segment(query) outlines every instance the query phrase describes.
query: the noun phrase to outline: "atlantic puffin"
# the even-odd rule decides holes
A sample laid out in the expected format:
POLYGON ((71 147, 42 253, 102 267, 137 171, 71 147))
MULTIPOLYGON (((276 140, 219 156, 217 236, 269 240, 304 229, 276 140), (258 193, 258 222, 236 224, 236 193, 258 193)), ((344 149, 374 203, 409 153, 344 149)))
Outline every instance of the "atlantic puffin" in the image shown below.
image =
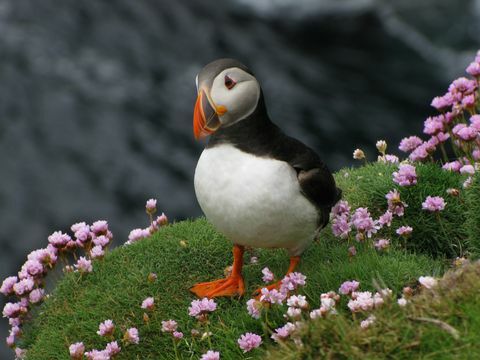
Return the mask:
MULTIPOLYGON (((209 140, 197 163, 194 178, 194 187, 198 202, 208 221, 227 238, 233 242, 233 262, 231 274, 225 279, 195 284, 190 290, 199 297, 242 296, 245 290, 242 274, 244 247, 263 248, 285 248, 291 257, 287 274, 294 271, 303 252, 318 235, 320 229, 327 225, 331 208, 341 197, 341 190, 337 188, 332 174, 316 153, 300 141, 286 135, 269 118, 261 88, 253 73, 242 63, 233 59, 220 59, 207 64, 197 76, 196 83, 198 96, 194 107, 193 126, 194 135, 197 140, 210 136, 209 140)), ((280 282, 269 285, 268 289, 279 288, 280 282)))

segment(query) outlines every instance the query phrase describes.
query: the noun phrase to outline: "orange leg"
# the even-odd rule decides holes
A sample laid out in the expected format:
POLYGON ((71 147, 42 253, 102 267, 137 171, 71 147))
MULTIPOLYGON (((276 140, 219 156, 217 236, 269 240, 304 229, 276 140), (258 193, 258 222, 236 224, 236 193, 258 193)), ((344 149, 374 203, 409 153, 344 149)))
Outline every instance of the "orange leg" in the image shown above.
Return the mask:
MULTIPOLYGON (((275 282, 267 286, 264 286, 254 291, 254 295, 258 298, 260 297, 262 288, 266 288, 269 290, 275 289, 279 289, 281 285, 281 280, 276 282, 275 282)), ((294 256, 290 257, 290 262, 289 267, 286 273, 286 275, 291 274, 289 273, 295 272, 294 271, 300 260, 300 256, 294 256)))
POLYGON ((244 283, 242 274, 244 246, 234 245, 233 252, 234 259, 232 267, 232 272, 230 276, 225 279, 215 280, 217 281, 199 283, 193 286, 190 290, 192 292, 197 296, 201 298, 205 297, 209 298, 225 296, 230 297, 237 295, 243 296, 244 292, 244 283))

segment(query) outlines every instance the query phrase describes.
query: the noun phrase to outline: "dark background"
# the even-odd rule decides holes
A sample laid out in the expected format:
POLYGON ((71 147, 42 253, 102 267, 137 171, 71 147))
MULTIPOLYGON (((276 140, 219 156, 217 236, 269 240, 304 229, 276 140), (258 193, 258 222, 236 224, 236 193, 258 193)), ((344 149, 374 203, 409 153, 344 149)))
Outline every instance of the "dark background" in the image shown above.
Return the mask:
MULTIPOLYGON (((351 154, 356 147, 362 147, 371 157, 375 156, 375 140, 386 139, 395 154, 401 137, 422 132, 424 118, 433 112, 429 105, 433 96, 443 94, 450 80, 464 74, 464 69, 480 46, 480 0, 404 0, 390 1, 356 0, 240 0, 219 1, 194 0, 60 0, 0 0, 0 280, 16 273, 30 251, 46 245, 48 235, 56 230, 66 230, 74 222, 107 219, 115 236, 114 245, 123 244, 132 228, 147 226, 143 203, 150 197, 158 198, 158 207, 174 221, 201 215, 193 190, 193 172, 203 145, 192 140, 192 114, 195 97, 194 77, 202 66, 219 57, 236 57, 251 67, 262 84, 271 118, 289 134, 299 138, 319 152, 333 171, 352 163, 351 154)), ((7 322, 2 320, 0 350, 7 351, 3 344, 7 322)), ((11 352, 0 352, 0 358, 12 358, 11 352)))

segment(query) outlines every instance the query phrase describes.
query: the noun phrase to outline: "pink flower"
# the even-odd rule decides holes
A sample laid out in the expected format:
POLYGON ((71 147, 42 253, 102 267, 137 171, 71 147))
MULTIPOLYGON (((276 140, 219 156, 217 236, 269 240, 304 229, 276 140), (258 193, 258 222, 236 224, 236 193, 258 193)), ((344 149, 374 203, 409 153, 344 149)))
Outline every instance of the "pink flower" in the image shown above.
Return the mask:
POLYGON ((374 315, 370 315, 366 320, 361 321, 360 326, 362 329, 366 329, 372 325, 376 320, 376 317, 374 315))
POLYGON ((444 130, 444 128, 442 120, 442 116, 437 116, 433 117, 430 117, 425 120, 424 124, 424 128, 423 132, 429 135, 433 135, 444 130))
POLYGON ((0 291, 3 295, 7 296, 12 295, 14 291, 13 286, 18 282, 18 278, 15 276, 11 276, 4 279, 4 280, 1 287, 0 286, 0 291))
POLYGON ((374 247, 378 250, 384 250, 388 248, 390 244, 390 241, 387 239, 380 239, 376 241, 375 240, 374 247))
POLYGON ((450 171, 459 172, 462 165, 458 160, 452 162, 446 163, 442 166, 442 169, 450 171))
POLYGON ((100 258, 104 257, 105 253, 102 247, 103 246, 98 245, 96 246, 95 246, 90 250, 90 254, 91 258, 96 259, 96 258, 100 258))
POLYGON ((43 300, 45 293, 44 295, 44 290, 40 288, 39 288, 32 290, 29 295, 29 302, 33 304, 35 304, 40 302, 43 300))
POLYGON ((274 334, 271 335, 271 338, 277 343, 282 341, 286 339, 294 332, 296 328, 294 324, 287 322, 284 326, 276 329, 274 334))
POLYGON ((20 302, 14 303, 9 302, 5 304, 3 311, 3 317, 13 318, 17 318, 20 314, 28 312, 27 311, 27 310, 20 302))
POLYGON ((262 288, 261 291, 260 301, 263 302, 267 302, 272 304, 276 304, 276 303, 280 305, 282 304, 286 297, 286 293, 285 292, 281 292, 276 289, 269 290, 266 288, 262 288))
POLYGON ((154 299, 153 297, 149 297, 142 301, 142 303, 141 308, 151 310, 153 310, 154 306, 154 299))
POLYGON ((397 304, 401 307, 405 307, 407 304, 407 300, 403 297, 402 297, 397 300, 397 304))
POLYGON ((434 146, 432 149, 431 144, 430 145, 428 142, 424 143, 423 143, 416 148, 409 156, 409 160, 412 161, 420 161, 425 159, 430 155, 429 153, 434 151, 435 150, 434 146))
POLYGON ((471 126, 468 126, 464 124, 458 124, 452 129, 452 133, 459 138, 464 141, 471 141, 476 139, 478 135, 478 131, 475 127, 471 126))
POLYGON ((397 156, 389 154, 387 154, 383 156, 378 156, 377 160, 378 162, 395 164, 399 163, 399 159, 397 156))
POLYGON ((104 220, 98 220, 91 225, 90 230, 97 236, 103 235, 107 235, 108 231, 108 222, 104 220))
POLYGON ((452 82, 447 90, 452 94, 460 93, 465 94, 469 94, 473 93, 476 89, 477 85, 475 80, 471 80, 464 77, 460 77, 452 82))
POLYGON ((420 145, 424 142, 418 137, 416 136, 410 136, 410 137, 402 139, 399 146, 399 149, 404 152, 410 152, 414 150, 420 145))
POLYGON ((73 224, 71 227, 72 232, 74 232, 75 239, 82 244, 86 243, 91 237, 90 227, 84 222, 80 222, 80 223, 73 224))
POLYGON ((419 277, 419 283, 424 287, 427 289, 431 289, 437 285, 437 281, 435 278, 428 276, 423 276, 419 277))
POLYGON ((480 131, 480 115, 474 115, 470 117, 471 127, 475 128, 478 131, 480 131))
POLYGON ((304 286, 306 283, 306 276, 298 272, 293 272, 289 274, 288 274, 282 279, 281 284, 281 292, 283 292, 292 291, 296 289, 300 286, 304 286))
POLYGON ((121 347, 118 345, 117 341, 112 341, 106 345, 105 351, 112 357, 116 355, 121 351, 121 347))
POLYGON ((138 228, 133 230, 129 233, 127 244, 131 244, 132 243, 150 236, 150 231, 147 229, 142 229, 138 228))
POLYGON ((356 291, 358 288, 360 284, 358 281, 353 280, 351 281, 346 281, 343 283, 341 285, 338 291, 340 293, 344 295, 348 295, 356 291))
POLYGON ((443 198, 438 196, 433 197, 431 196, 427 196, 426 200, 422 203, 422 209, 425 210, 429 211, 434 212, 440 211, 444 209, 446 204, 443 198))
POLYGON ((248 333, 241 335, 241 336, 237 341, 239 345, 240 349, 242 349, 244 353, 251 351, 251 350, 260 346, 262 342, 262 340, 260 336, 256 334, 248 332, 248 333))
POLYGON ((336 203, 336 204, 332 209, 332 213, 334 217, 338 217, 344 214, 347 214, 347 216, 350 212, 350 207, 347 201, 341 200, 336 203))
POLYGON ((110 243, 111 239, 104 235, 99 235, 101 236, 97 236, 92 240, 94 244, 94 245, 98 246, 105 247, 110 243))
POLYGON ((94 349, 90 351, 85 353, 86 358, 89 360, 110 360, 110 354, 105 350, 98 350, 94 349))
POLYGON ((103 336, 108 336, 113 335, 115 328, 114 324, 112 320, 108 319, 109 320, 106 320, 102 323, 99 324, 99 329, 97 332, 98 335, 103 336))
POLYGON ((391 211, 387 210, 386 212, 379 217, 378 223, 383 226, 387 225, 389 228, 391 225, 391 223, 393 219, 393 214, 391 211))
POLYGON ((155 225, 158 227, 160 227, 168 224, 168 219, 166 215, 162 212, 162 214, 160 216, 159 215, 155 221, 155 225))
POLYGON ((200 300, 194 300, 191 302, 191 306, 188 308, 190 317, 191 316, 193 316, 198 318, 199 316, 216 310, 217 305, 214 300, 206 298, 204 298, 200 300))
POLYGON ((88 273, 93 271, 93 269, 91 261, 86 259, 85 257, 80 257, 75 265, 74 265, 77 270, 81 273, 88 273))
POLYGON ((473 62, 469 64, 470 65, 466 68, 466 72, 471 75, 476 77, 480 76, 480 62, 473 62))
POLYGON ((302 309, 306 309, 308 307, 308 303, 305 296, 301 295, 291 295, 287 300, 287 305, 290 307, 298 308, 302 309))
POLYGON ((215 351, 209 350, 208 349, 207 353, 203 354, 200 359, 201 360, 220 360, 220 353, 215 351))
POLYGON ((397 234, 401 236, 407 236, 411 234, 413 230, 413 228, 409 226, 400 226, 396 231, 397 234))
POLYGON ((178 340, 181 340, 184 336, 185 335, 181 332, 175 331, 173 333, 173 337, 178 340))
POLYGON ((139 334, 138 329, 133 327, 134 328, 130 328, 125 332, 124 336, 124 340, 129 343, 134 344, 138 344, 140 339, 139 338, 139 334))
POLYGON ((411 165, 407 164, 401 164, 399 167, 399 171, 393 173, 393 181, 401 186, 410 186, 416 184, 417 182, 415 167, 411 165))
POLYGON ((44 269, 43 265, 37 260, 33 259, 31 260, 27 260, 23 266, 22 268, 24 268, 29 275, 34 277, 43 275, 44 269))
POLYGON ((473 175, 475 172, 475 168, 471 165, 465 165, 460 168, 460 173, 462 174, 466 174, 473 175))
POLYGON ((84 342, 76 342, 78 343, 71 344, 69 347, 69 351, 71 359, 77 360, 81 360, 85 351, 85 347, 83 343, 84 342))
POLYGON ((6 342, 7 346, 13 348, 15 345, 15 336, 11 334, 6 338, 6 342))
POLYGON ((49 243, 58 248, 64 247, 71 239, 71 237, 67 234, 65 234, 60 231, 55 231, 57 232, 52 233, 48 238, 49 243))
POLYGON ((364 233, 370 238, 372 234, 376 233, 378 229, 377 225, 370 215, 367 208, 359 207, 361 208, 357 208, 352 216, 352 223, 355 228, 360 232, 364 233))
POLYGON ((450 106, 452 106, 454 102, 454 98, 453 97, 450 93, 446 93, 445 95, 440 97, 436 97, 432 100, 431 105, 435 108, 440 111, 444 110, 450 106))
POLYGON ((273 281, 274 277, 274 275, 267 266, 262 271, 263 276, 262 279, 265 283, 269 283, 269 282, 273 281))
POLYGON ((332 222, 332 226, 331 226, 334 236, 339 237, 343 239, 347 238, 349 234, 351 231, 351 224, 348 220, 348 213, 344 213, 340 215, 333 218, 332 222))
POLYGON ((162 321, 162 326, 161 331, 164 332, 172 333, 176 331, 178 326, 177 322, 173 320, 170 320, 166 321, 162 321))
POLYGON ((146 212, 149 214, 154 214, 156 211, 157 200, 152 198, 153 199, 149 199, 146 203, 146 212))
POLYGON ((24 359, 26 355, 27 351, 24 349, 17 347, 15 349, 15 360, 17 360, 24 359))
POLYGON ((388 205, 388 210, 394 214, 395 215, 399 216, 403 216, 404 214, 404 208, 408 206, 400 200, 400 193, 395 189, 387 193, 385 197, 386 197, 388 205))
POLYGON ((13 285, 13 289, 16 295, 21 296, 27 294, 32 291, 35 284, 32 278, 28 277, 26 278, 21 280, 13 285))
POLYGON ((247 310, 250 316, 251 316, 256 319, 260 319, 262 305, 261 302, 254 299, 251 299, 247 301, 247 310))
POLYGON ((375 305, 374 299, 372 293, 368 291, 364 291, 366 292, 353 292, 352 294, 352 298, 348 303, 347 305, 349 309, 353 312, 369 311, 373 309, 375 305))

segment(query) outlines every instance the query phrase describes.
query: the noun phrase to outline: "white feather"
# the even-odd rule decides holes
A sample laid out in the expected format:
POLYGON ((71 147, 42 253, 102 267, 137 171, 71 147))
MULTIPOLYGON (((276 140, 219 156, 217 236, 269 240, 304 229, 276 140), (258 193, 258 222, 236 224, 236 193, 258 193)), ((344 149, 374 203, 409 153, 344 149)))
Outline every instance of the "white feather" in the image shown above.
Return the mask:
POLYGON ((255 247, 276 248, 287 248, 292 256, 301 254, 314 238, 317 225, 318 214, 316 209, 301 193, 295 170, 285 162, 268 158, 258 157, 241 151, 230 145, 220 145, 203 151, 196 168, 195 177, 195 189, 198 201, 207 218, 215 227, 235 244, 255 247))

